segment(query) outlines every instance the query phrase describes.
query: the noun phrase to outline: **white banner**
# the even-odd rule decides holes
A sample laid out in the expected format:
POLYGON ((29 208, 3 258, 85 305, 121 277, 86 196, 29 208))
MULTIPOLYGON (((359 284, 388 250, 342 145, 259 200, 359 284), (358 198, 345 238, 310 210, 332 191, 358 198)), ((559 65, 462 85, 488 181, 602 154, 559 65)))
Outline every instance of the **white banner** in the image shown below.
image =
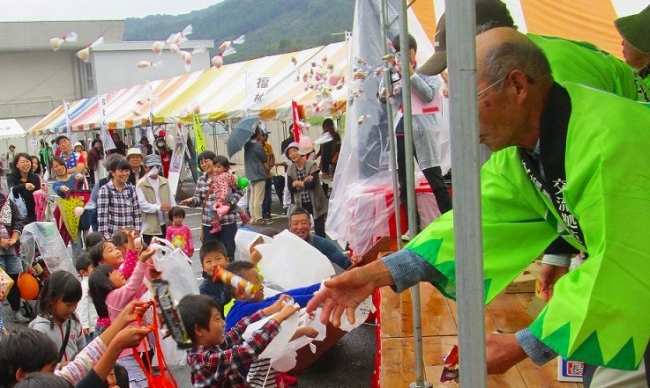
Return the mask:
POLYGON ((101 131, 101 136, 105 151, 116 149, 115 143, 114 142, 108 131, 107 125, 106 114, 106 93, 99 98, 99 107, 100 117, 101 127, 100 125, 101 131))
POLYGON ((65 100, 63 101, 65 117, 66 125, 66 135, 71 142, 72 142, 72 134, 71 121, 69 115, 69 102, 65 100))
POLYGON ((264 94, 268 89, 270 84, 271 74, 259 72, 247 72, 246 77, 246 89, 247 95, 245 105, 246 109, 247 108, 255 103, 260 102, 264 94))
POLYGON ((168 176, 167 178, 169 182, 171 192, 176 193, 180 178, 181 171, 183 164, 185 154, 186 146, 185 136, 182 132, 177 136, 175 138, 175 144, 172 155, 169 170, 168 176))

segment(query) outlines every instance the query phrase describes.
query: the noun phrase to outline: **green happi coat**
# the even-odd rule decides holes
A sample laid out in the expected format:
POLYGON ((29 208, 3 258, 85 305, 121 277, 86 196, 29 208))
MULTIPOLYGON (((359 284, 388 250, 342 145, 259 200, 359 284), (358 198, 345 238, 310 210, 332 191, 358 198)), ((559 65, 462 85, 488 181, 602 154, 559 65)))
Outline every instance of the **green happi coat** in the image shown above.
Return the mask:
POLYGON ((603 90, 634 100, 643 101, 650 101, 650 82, 645 83, 633 68, 623 61, 588 42, 579 42, 556 37, 527 34, 526 36, 542 49, 550 62, 554 79, 559 82, 571 81, 603 90))
MULTIPOLYGON (((581 246, 567 231, 564 223, 550 200, 539 191, 524 170, 517 148, 511 147, 495 153, 481 170, 484 276, 486 304, 493 299, 543 251, 560 234, 576 247, 590 254, 584 264, 561 278, 555 286, 553 298, 530 327, 532 334, 563 357, 618 369, 636 369, 642 359, 650 334, 650 161, 646 154, 650 151, 650 110, 640 104, 606 93, 571 83, 565 83, 571 101, 571 112, 566 133, 565 171, 566 179, 563 195, 567 208, 579 222, 584 236, 585 246, 581 246)), ((452 211, 432 223, 404 248, 423 257, 445 277, 433 284, 451 299, 455 297, 455 267, 452 211)))

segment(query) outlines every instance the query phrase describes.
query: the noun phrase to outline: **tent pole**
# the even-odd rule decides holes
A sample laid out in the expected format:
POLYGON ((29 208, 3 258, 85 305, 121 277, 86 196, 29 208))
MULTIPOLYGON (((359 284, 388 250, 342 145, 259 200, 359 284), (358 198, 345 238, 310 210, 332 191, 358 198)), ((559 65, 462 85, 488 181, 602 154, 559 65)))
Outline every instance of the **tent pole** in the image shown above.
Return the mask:
MULTIPOLYGON (((418 222, 414 180, 414 165, 412 123, 411 88, 410 79, 408 72, 410 63, 409 54, 408 24, 407 13, 409 5, 404 1, 400 1, 401 5, 399 10, 400 28, 400 41, 402 78, 402 104, 404 112, 403 124, 404 128, 405 157, 406 175, 407 206, 409 231, 413 236, 418 230, 418 222)), ((414 341, 415 365, 416 381, 410 384, 410 388, 418 388, 431 387, 433 384, 424 381, 424 370, 422 337, 421 304, 419 283, 411 288, 414 341)), ((400 232, 397 239, 401 239, 400 232)))
POLYGON ((476 49, 475 0, 459 1, 446 0, 447 46, 454 48, 448 51, 448 57, 450 93, 451 135, 454 196, 454 231, 457 285, 457 300, 459 323, 460 376, 464 387, 486 388, 486 370, 483 265, 479 164, 478 119, 476 49))
MULTIPOLYGON (((386 114, 389 133, 390 155, 390 164, 392 181, 393 195, 393 210, 396 217, 396 226, 397 246, 398 250, 403 248, 403 244, 401 237, 401 231, 402 227, 401 223, 399 193, 396 157, 396 144, 394 124, 394 115, 392 105, 386 96, 386 114)), ((388 54, 387 31, 389 27, 387 23, 387 13, 386 0, 381 0, 380 22, 381 26, 381 35, 384 43, 383 48, 383 55, 388 54)), ((391 82, 389 71, 384 71, 384 84, 388 89, 391 82)))

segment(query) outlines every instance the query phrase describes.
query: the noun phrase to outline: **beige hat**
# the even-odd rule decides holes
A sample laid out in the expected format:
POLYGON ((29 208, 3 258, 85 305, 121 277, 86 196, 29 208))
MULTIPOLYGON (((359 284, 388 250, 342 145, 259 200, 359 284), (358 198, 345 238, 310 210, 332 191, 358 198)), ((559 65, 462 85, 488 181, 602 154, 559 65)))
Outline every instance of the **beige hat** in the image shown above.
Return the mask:
POLYGON ((143 157, 143 155, 140 149, 136 148, 130 148, 128 151, 126 156, 127 160, 132 156, 138 156, 143 157))

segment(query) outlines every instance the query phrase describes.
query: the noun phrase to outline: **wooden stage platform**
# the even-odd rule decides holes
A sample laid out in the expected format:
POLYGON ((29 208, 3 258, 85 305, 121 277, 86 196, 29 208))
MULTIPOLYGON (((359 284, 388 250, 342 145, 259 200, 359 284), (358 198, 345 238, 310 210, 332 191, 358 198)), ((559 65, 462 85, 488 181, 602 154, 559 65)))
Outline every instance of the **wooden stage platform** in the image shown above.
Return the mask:
MULTIPOLYGON (((390 388, 408 387, 410 383, 415 381, 413 346, 412 308, 410 291, 397 295, 389 288, 380 289, 381 296, 379 338, 381 345, 381 362, 380 375, 381 387, 390 388)), ((457 323, 456 304, 442 296, 434 287, 427 283, 421 283, 421 304, 424 358, 426 378, 435 387, 458 387, 463 385, 452 382, 440 383, 440 377, 443 367, 442 357, 457 343, 457 323)), ((556 362, 552 361, 540 367, 529 360, 525 360, 502 375, 488 375, 488 387, 501 388, 550 388, 555 387, 570 388, 583 387, 580 383, 560 382, 556 381, 556 362)), ((498 331, 513 332, 528 326, 533 320, 525 311, 535 295, 530 294, 502 294, 486 308, 485 319, 486 332, 498 331)))

